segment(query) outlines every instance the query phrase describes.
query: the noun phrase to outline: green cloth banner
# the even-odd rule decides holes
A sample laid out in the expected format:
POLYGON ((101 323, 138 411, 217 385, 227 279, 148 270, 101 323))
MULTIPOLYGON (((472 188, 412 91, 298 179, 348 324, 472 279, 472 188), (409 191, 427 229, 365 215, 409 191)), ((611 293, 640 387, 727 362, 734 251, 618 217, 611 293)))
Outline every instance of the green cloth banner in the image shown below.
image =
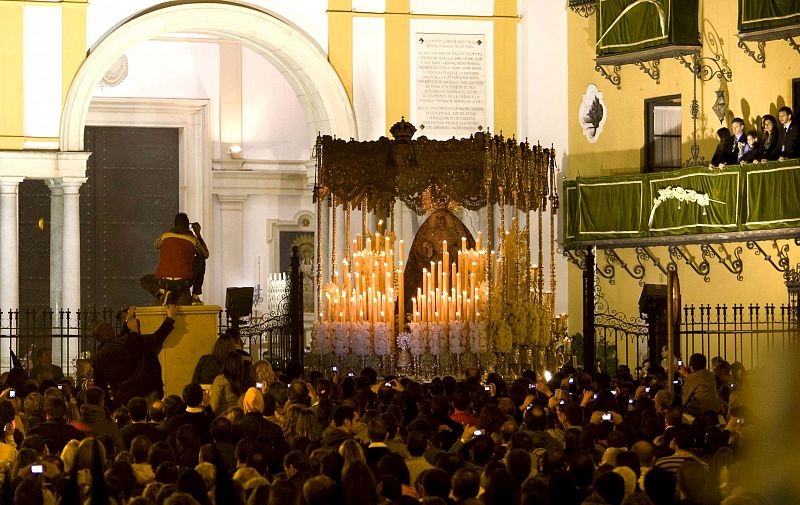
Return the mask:
POLYGON ((601 56, 629 53, 649 48, 672 45, 699 45, 698 18, 698 0, 598 0, 596 24, 596 55, 601 56))
POLYGON ((784 27, 795 24, 800 23, 800 0, 739 0, 739 32, 746 32, 767 29, 784 27))
POLYGON ((582 178, 564 183, 565 242, 673 236, 691 234, 728 233, 740 231, 800 227, 800 191, 800 166, 797 159, 790 161, 727 167, 721 170, 711 170, 699 167, 659 173, 591 178, 582 178))

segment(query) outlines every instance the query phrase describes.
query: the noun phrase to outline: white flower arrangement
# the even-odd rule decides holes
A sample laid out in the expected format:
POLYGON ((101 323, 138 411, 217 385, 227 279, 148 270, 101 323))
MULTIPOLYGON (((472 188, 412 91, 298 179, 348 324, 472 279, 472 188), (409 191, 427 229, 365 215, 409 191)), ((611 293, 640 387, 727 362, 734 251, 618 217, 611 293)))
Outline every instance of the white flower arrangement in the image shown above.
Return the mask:
POLYGON ((681 203, 695 203, 702 208, 703 215, 706 215, 705 207, 709 206, 711 202, 718 203, 725 205, 725 202, 711 199, 708 194, 698 192, 678 186, 675 187, 670 186, 658 190, 658 196, 654 199, 648 223, 648 227, 652 227, 655 211, 665 201, 671 199, 675 199, 679 201, 678 210, 681 203))
POLYGON ((389 329, 388 324, 384 322, 374 324, 373 332, 374 346, 374 353, 379 356, 388 356, 391 352, 391 348, 390 341, 391 333, 389 329))
POLYGON ((353 326, 351 336, 352 349, 353 353, 363 358, 364 357, 370 354, 371 350, 370 333, 370 323, 366 322, 354 323, 353 326))
POLYGON ((464 335, 463 337, 464 323, 458 320, 449 322, 449 342, 450 352, 454 354, 460 354, 464 352, 464 335))
POLYGON ((469 331, 470 351, 476 354, 488 352, 488 341, 485 321, 481 321, 479 322, 471 322, 469 325, 469 331))
POLYGON ((448 345, 446 331, 447 326, 446 323, 429 323, 428 328, 428 335, 431 355, 438 356, 447 349, 448 345))
POLYGON ((335 354, 341 357, 345 356, 349 353, 350 347, 350 341, 351 323, 337 322, 334 325, 334 337, 333 341, 335 354))
POLYGON ((416 322, 409 323, 410 335, 410 351, 412 355, 417 356, 421 355, 426 348, 427 324, 416 322))
POLYGON ((316 321, 312 328, 312 348, 315 354, 322 355, 329 354, 332 350, 330 336, 331 326, 329 322, 325 321, 316 321))

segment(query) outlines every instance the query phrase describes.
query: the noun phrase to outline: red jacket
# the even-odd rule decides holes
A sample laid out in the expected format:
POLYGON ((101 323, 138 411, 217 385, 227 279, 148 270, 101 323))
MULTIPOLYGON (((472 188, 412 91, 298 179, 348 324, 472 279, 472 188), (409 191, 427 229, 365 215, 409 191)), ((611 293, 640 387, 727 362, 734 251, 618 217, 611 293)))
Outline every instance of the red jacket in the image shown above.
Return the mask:
POLYGON ((192 266, 199 243, 197 239, 192 235, 181 234, 170 230, 159 237, 155 243, 155 247, 160 249, 160 257, 159 264, 154 275, 157 278, 170 278, 191 279, 193 276, 192 266))

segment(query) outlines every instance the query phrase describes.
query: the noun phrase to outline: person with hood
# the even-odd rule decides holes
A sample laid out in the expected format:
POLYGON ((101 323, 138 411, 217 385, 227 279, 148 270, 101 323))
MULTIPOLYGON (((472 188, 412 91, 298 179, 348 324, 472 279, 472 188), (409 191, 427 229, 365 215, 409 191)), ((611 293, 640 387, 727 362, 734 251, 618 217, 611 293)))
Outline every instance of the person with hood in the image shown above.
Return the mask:
POLYGON ((120 406, 126 405, 130 399, 139 396, 143 397, 150 403, 163 396, 163 385, 160 362, 157 355, 168 335, 174 327, 177 305, 168 305, 166 309, 166 318, 154 334, 141 335, 139 322, 136 318, 136 306, 130 307, 127 312, 126 323, 120 335, 115 336, 113 328, 108 322, 102 321, 95 324, 92 335, 102 342, 92 357, 95 385, 102 390, 110 390, 113 395, 113 400, 120 406))
POLYGON ((265 418, 263 414, 265 404, 261 390, 251 386, 245 393, 243 399, 243 407, 244 415, 233 427, 235 437, 239 439, 244 438, 258 439, 262 434, 270 439, 272 446, 273 460, 270 465, 271 469, 276 472, 280 472, 283 458, 289 451, 289 447, 280 426, 265 418))
POLYGON ((119 451, 123 451, 127 449, 124 444, 121 434, 117 425, 107 414, 104 401, 105 395, 102 389, 94 387, 86 391, 84 404, 80 406, 80 420, 76 423, 76 427, 83 432, 88 437, 93 437, 103 442, 109 450, 112 446, 119 451))

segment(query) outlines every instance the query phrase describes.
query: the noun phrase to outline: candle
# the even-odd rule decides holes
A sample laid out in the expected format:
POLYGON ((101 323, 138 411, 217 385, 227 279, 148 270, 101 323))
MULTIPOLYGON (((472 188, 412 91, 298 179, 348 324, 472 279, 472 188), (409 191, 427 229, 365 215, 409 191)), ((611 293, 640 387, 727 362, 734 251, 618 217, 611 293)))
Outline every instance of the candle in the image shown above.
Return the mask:
POLYGON ((467 241, 466 237, 461 237, 461 249, 463 253, 466 253, 467 249, 467 241))

